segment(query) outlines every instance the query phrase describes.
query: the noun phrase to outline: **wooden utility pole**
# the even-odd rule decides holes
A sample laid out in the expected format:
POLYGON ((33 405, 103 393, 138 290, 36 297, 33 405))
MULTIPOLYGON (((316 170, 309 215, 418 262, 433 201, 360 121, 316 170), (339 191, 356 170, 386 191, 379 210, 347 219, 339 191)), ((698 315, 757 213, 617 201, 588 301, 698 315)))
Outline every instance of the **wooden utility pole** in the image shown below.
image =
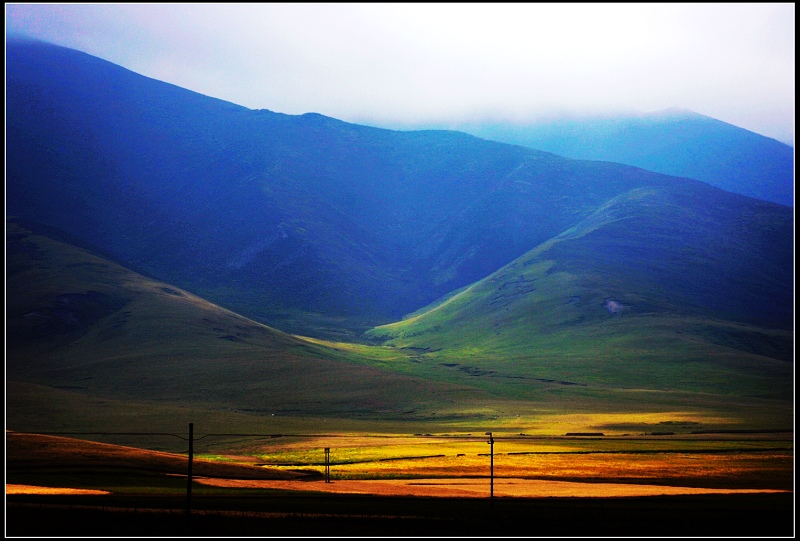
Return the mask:
POLYGON ((488 432, 485 434, 489 436, 489 440, 488 442, 490 446, 490 501, 493 509, 493 487, 494 483, 493 466, 493 446, 494 442, 492 432, 488 432))
POLYGON ((325 481, 326 483, 330 483, 330 448, 326 448, 324 449, 325 455, 325 481))
POLYGON ((188 463, 187 486, 187 492, 186 513, 188 517, 191 513, 192 482, 193 449, 193 423, 189 423, 189 440, 188 463))

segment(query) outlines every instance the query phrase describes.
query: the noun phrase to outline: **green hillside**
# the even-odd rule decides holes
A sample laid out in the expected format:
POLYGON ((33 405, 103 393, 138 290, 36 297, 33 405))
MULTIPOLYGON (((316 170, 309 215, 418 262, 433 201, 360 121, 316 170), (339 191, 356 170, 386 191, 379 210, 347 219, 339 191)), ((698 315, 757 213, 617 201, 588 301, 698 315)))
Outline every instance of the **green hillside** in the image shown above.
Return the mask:
MULTIPOLYGON (((793 394, 793 333, 790 321, 778 326, 756 303, 791 303, 791 298, 775 299, 752 286, 741 288, 749 275, 767 284, 779 280, 783 273, 759 265, 761 256, 746 232, 729 230, 735 225, 708 205, 705 212, 689 214, 686 195, 668 190, 634 190, 612 200, 588 218, 477 283, 397 323, 376 327, 367 335, 386 346, 415 349, 426 372, 452 382, 472 381, 473 385, 517 399, 542 401, 592 397, 649 407, 659 404, 707 405, 738 402, 789 411, 793 394), (706 235, 690 244, 685 241, 688 231, 706 235)), ((770 222, 769 213, 762 214, 763 223, 770 222)))

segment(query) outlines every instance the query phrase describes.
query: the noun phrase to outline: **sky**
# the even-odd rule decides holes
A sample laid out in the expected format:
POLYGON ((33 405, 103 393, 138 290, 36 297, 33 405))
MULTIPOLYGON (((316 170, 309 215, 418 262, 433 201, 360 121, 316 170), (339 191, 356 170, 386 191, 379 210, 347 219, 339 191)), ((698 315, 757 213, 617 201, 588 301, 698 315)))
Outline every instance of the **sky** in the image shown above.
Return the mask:
POLYGON ((315 112, 352 122, 395 128, 486 120, 528 122, 551 115, 658 111, 669 108, 688 109, 794 145, 795 4, 541 4, 537 3, 481 4, 6 4, 6 37, 24 35, 81 50, 147 76, 254 109, 265 109, 288 114, 315 112))

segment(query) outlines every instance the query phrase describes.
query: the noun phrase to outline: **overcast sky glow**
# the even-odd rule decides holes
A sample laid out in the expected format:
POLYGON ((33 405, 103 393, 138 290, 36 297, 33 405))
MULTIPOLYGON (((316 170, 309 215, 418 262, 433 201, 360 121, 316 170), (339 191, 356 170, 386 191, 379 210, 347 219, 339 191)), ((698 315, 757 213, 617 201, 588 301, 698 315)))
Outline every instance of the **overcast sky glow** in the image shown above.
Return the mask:
POLYGON ((488 118, 525 120, 557 111, 584 113, 626 110, 652 111, 673 107, 689 109, 789 143, 794 141, 795 4, 513 4, 6 4, 6 35, 22 34, 78 49, 154 78, 242 105, 293 114, 312 111, 349 121, 377 125, 433 124, 488 118))

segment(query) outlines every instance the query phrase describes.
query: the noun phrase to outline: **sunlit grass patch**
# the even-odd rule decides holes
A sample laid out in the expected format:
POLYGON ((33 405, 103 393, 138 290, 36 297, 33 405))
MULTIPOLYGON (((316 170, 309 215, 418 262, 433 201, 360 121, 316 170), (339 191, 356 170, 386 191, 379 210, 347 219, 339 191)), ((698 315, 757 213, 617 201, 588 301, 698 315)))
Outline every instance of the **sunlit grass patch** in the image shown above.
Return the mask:
MULTIPOLYGON (((526 437, 500 433, 494 439, 494 473, 497 478, 560 479, 614 482, 629 481, 686 486, 747 486, 790 487, 793 473, 793 445, 790 439, 723 439, 692 437, 605 438, 601 437, 526 437)), ((271 450, 262 449, 257 457, 267 466, 288 469, 304 468, 324 472, 324 447, 330 448, 331 477, 338 480, 353 479, 471 478, 489 476, 490 448, 484 435, 473 434, 456 437, 407 437, 385 438, 349 436, 341 438, 318 438, 275 445, 271 450)))
POLYGON ((205 460, 217 462, 237 462, 233 457, 216 454, 194 454, 194 458, 202 460, 205 460))
MULTIPOLYGON (((693 429, 699 426, 712 425, 734 425, 737 420, 733 418, 687 411, 669 411, 657 412, 635 411, 626 412, 618 411, 617 412, 579 413, 554 413, 546 416, 546 428, 552 434, 565 434, 572 431, 591 430, 602 432, 606 435, 620 435, 631 431, 656 430, 662 426, 661 430, 676 430, 676 428, 693 429)), ((511 425, 514 420, 504 420, 503 426, 511 425)))

